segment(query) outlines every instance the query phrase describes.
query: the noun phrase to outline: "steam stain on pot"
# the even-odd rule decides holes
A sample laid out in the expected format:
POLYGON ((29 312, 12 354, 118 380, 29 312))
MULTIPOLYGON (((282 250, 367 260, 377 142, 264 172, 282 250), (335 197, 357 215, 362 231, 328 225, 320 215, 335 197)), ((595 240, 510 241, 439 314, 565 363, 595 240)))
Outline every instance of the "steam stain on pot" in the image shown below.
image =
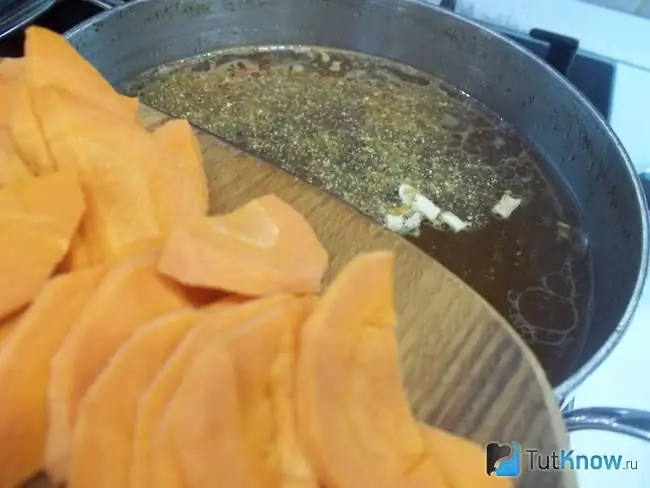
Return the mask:
POLYGON ((470 96, 427 74, 385 60, 346 51, 299 46, 228 49, 162 66, 123 84, 122 91, 138 95, 144 103, 190 121, 336 195, 382 223, 389 209, 401 205, 397 188, 407 183, 438 205, 471 225, 464 231, 452 234, 444 225, 423 224, 418 237, 408 238, 469 284, 505 316, 536 353, 554 386, 564 380, 579 362, 591 317, 592 269, 587 236, 581 231, 579 210, 568 189, 555 172, 510 125, 470 96), (507 218, 496 218, 491 210, 506 193, 522 202, 507 218))

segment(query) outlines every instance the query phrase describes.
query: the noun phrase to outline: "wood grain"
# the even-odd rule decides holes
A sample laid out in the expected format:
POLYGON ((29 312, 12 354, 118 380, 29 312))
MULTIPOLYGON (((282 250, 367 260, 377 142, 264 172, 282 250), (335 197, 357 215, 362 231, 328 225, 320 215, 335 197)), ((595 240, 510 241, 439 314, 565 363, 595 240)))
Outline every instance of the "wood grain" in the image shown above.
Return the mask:
MULTIPOLYGON (((301 181, 273 165, 237 150, 210 134, 196 129, 204 156, 204 165, 209 181, 212 213, 228 212, 253 198, 274 192, 306 216, 332 257, 328 280, 357 253, 375 249, 390 249, 396 252, 396 297, 400 320, 398 332, 406 389, 414 411, 419 419, 468 437, 480 443, 491 441, 521 443, 523 462, 528 461, 524 449, 536 449, 546 453, 568 447, 567 435, 554 395, 543 371, 533 355, 501 316, 476 293, 441 265, 405 240, 381 227, 335 197, 301 181)), ((529 471, 525 467, 517 481, 517 487, 554 487, 571 488, 576 486, 573 473, 529 471)), ((170 117, 144 106, 141 112, 142 123, 150 129, 160 125, 170 117)))

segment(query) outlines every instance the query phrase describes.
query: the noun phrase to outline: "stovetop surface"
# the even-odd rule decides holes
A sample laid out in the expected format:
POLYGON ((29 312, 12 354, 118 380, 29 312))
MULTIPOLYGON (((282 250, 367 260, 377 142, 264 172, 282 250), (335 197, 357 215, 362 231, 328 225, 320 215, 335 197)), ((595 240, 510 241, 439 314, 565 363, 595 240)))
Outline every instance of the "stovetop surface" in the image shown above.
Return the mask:
MULTIPOLYGON (((60 33, 63 33, 87 19, 101 12, 100 8, 82 0, 58 0, 50 9, 36 19, 34 23, 60 33)), ((24 30, 21 29, 0 40, 0 56, 15 57, 22 56, 23 52, 24 30)))
MULTIPOLYGON (((565 75, 593 104, 605 118, 609 120, 611 108, 615 71, 614 65, 606 61, 578 52, 573 59, 565 75)), ((60 0, 49 10, 37 19, 35 23, 61 33, 68 30, 102 10, 98 7, 82 0, 60 0)), ((538 40, 526 35, 512 32, 503 32, 509 37, 542 58, 547 58, 549 53, 549 44, 538 40)), ((0 41, 0 56, 21 56, 24 37, 23 30, 19 30, 0 41)))

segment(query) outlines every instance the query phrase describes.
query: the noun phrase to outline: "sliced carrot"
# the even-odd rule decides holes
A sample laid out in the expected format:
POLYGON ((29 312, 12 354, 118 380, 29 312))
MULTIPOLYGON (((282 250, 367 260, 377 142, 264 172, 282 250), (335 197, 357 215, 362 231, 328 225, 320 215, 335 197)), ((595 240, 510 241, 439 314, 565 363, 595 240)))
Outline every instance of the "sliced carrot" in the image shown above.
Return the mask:
MULTIPOLYGON (((277 295, 244 303, 228 301, 215 304, 207 309, 199 324, 185 338, 142 396, 138 410, 133 448, 133 460, 130 486, 134 488, 147 488, 158 485, 153 481, 161 473, 155 473, 155 466, 165 468, 155 459, 160 457, 167 458, 164 452, 153 452, 158 442, 157 433, 167 408, 182 380, 188 367, 212 339, 239 328, 255 327, 265 325, 269 327, 280 326, 292 329, 291 324, 301 323, 312 306, 313 300, 302 300, 286 295, 277 295)), ((173 479, 175 471, 181 467, 170 459, 169 473, 161 479, 173 479)), ((268 421, 263 424, 258 424, 259 432, 268 432, 268 421)), ((201 456, 210 454, 202 451, 201 456)), ((251 367, 257 362, 254 358, 251 367)))
POLYGON ((59 170, 69 168, 77 171, 86 197, 87 209, 81 229, 86 257, 80 261, 92 264, 109 262, 113 259, 142 251, 156 246, 160 237, 159 227, 144 161, 148 159, 158 160, 152 135, 138 125, 120 121, 69 92, 50 86, 33 89, 34 106, 39 118, 51 153, 59 170))
POLYGON ((11 104, 13 87, 17 84, 21 84, 24 80, 24 58, 0 58, 0 105, 3 109, 0 113, 0 128, 8 126, 9 117, 9 108, 11 104))
POLYGON ((69 485, 76 487, 112 488, 129 486, 133 439, 138 402, 141 394, 167 360, 177 345, 196 323, 200 314, 197 310, 190 308, 167 314, 139 327, 134 333, 117 351, 89 389, 79 406, 77 423, 75 427, 72 450, 72 461, 69 485))
MULTIPOLYGON (((199 362, 188 370, 163 419, 156 443, 156 452, 166 451, 166 456, 154 457, 154 477, 153 486, 170 488, 184 486, 175 480, 173 453, 177 453, 181 477, 190 486, 204 486, 207 481, 217 479, 224 488, 251 487, 276 487, 284 480, 284 468, 292 466, 278 458, 276 447, 278 438, 287 439, 285 417, 279 424, 275 409, 276 403, 271 390, 283 383, 281 376, 274 376, 274 367, 283 350, 283 339, 296 335, 314 301, 294 299, 294 303, 279 315, 269 317, 267 310, 212 338, 203 348, 202 356, 207 355, 206 363, 199 362), (224 371, 205 367, 214 361, 214 366, 223 365, 224 371), (220 348, 231 360, 231 367, 221 352, 220 348), (229 371, 233 375, 232 380, 222 374, 229 371), (223 400, 214 404, 215 397, 223 400)), ((316 484, 314 477, 305 479, 315 488, 316 484)), ((284 449, 283 454, 294 455, 284 449)))
POLYGON ((72 237, 84 212, 83 194, 74 173, 65 172, 41 178, 35 178, 16 183, 0 189, 0 318, 5 317, 27 305, 39 291, 67 252, 72 237))
POLYGON ((98 267, 56 277, 47 283, 32 305, 23 314, 18 326, 0 349, 0 390, 5 401, 0 402, 0 487, 15 487, 43 468, 43 455, 48 422, 46 392, 50 377, 50 361, 63 342, 74 322, 94 290, 104 276, 105 270, 98 267))
POLYGON ((85 98, 93 104, 109 112, 131 121, 137 121, 137 105, 131 100, 126 101, 124 97, 120 96, 98 71, 72 47, 63 36, 42 27, 32 25, 25 30, 25 76, 27 84, 37 87, 49 85, 65 89, 85 98))
POLYGON ((0 128, 0 187, 22 180, 28 179, 34 176, 25 164, 17 151, 9 134, 8 130, 0 128))
POLYGON ((239 424, 236 374, 232 359, 223 346, 222 341, 208 342, 206 348, 189 366, 167 410, 166 420, 159 430, 154 446, 151 466, 153 471, 152 481, 157 488, 182 488, 186 486, 209 486, 210 480, 219 479, 219 486, 225 488, 235 487, 248 488, 269 488, 279 485, 268 479, 263 479, 260 473, 254 471, 246 458, 245 442, 239 424), (192 455, 184 456, 183 449, 192 449, 192 455), (208 477, 216 472, 221 474, 220 478, 208 477))
POLYGON ((19 323, 22 316, 23 311, 21 310, 1 320, 0 321, 0 349, 2 349, 3 344, 7 341, 17 327, 19 323))
POLYGON ((0 114, 0 130, 8 130, 10 115, 10 109, 12 101, 12 92, 14 88, 12 84, 0 82, 0 106, 4 108, 0 114))
POLYGON ((320 486, 313 468, 304 448, 298 437, 297 431, 295 405, 296 387, 296 368, 298 348, 298 338, 299 331, 286 331, 281 338, 280 345, 276 359, 270 370, 271 375, 269 385, 269 390, 276 423, 276 439, 277 465, 282 479, 281 486, 285 488, 316 488, 320 486))
POLYGON ((443 477, 434 459, 429 455, 418 425, 412 415, 401 382, 394 326, 396 322, 393 295, 393 255, 386 252, 375 252, 357 258, 347 265, 326 292, 304 327, 300 343, 296 389, 296 407, 298 434, 321 481, 324 485, 340 488, 355 488, 361 486, 380 488, 446 486, 443 477))
POLYGON ((0 128, 4 128, 8 127, 10 116, 10 108, 13 102, 13 94, 15 86, 24 82, 24 58, 0 58, 0 105, 3 109, 0 113, 0 128))
POLYGON ((48 148, 40 122, 36 115, 33 103, 32 90, 25 85, 13 85, 8 88, 10 92, 6 95, 10 98, 7 108, 7 126, 14 145, 19 154, 32 173, 39 176, 55 172, 57 168, 48 148))
POLYGON ((513 486, 512 480, 508 478, 486 476, 485 465, 485 448, 471 441, 438 428, 422 425, 421 430, 427 444, 430 454, 441 468, 447 486, 454 488, 509 488, 513 486))
POLYGON ((156 129, 153 134, 166 149, 169 149, 173 156, 179 160, 179 164, 187 170, 190 174, 190 180, 197 195, 206 212, 208 203, 208 186, 203 164, 203 158, 200 146, 193 129, 186 119, 172 119, 156 129))
POLYGON ((265 311, 229 329, 223 329, 202 346, 202 353, 185 374, 177 391, 170 403, 158 431, 152 458, 153 486, 171 488, 184 486, 183 481, 190 486, 203 486, 211 480, 219 479, 222 487, 269 487, 278 486, 283 474, 274 451, 278 432, 272 396, 269 391, 269 384, 273 382, 272 367, 280 352, 283 337, 287 334, 295 334, 311 305, 311 300, 302 301, 303 309, 295 307, 302 302, 294 299, 293 307, 274 317, 265 311), (222 399, 217 403, 212 402, 216 398, 222 399))
POLYGON ((169 233, 174 227, 187 221, 194 220, 207 214, 208 208, 208 190, 206 177, 202 165, 202 156, 198 143, 190 125, 184 120, 177 119, 169 121, 157 129, 153 134, 158 144, 161 157, 160 161, 146 160, 153 164, 149 169, 149 176, 155 201, 159 221, 161 228, 165 234, 169 233))
POLYGON ((185 284, 220 289, 245 295, 257 296, 280 292, 299 293, 315 293, 320 289, 321 281, 328 264, 328 255, 305 218, 286 203, 274 195, 268 195, 252 201, 229 214, 202 218, 182 225, 173 231, 165 245, 159 266, 161 272, 185 284))
POLYGON ((118 349, 133 333, 139 326, 158 316, 188 306, 184 292, 173 282, 159 275, 155 270, 156 254, 150 253, 127 260, 113 268, 95 293, 74 325, 71 332, 52 361, 52 374, 49 386, 49 428, 46 446, 46 465, 48 472, 56 482, 67 480, 69 467, 72 436, 77 417, 79 403, 88 389, 118 349))
MULTIPOLYGON (((85 237, 85 227, 82 223, 71 241, 69 249, 60 266, 60 271, 64 272, 68 272, 83 269, 92 266, 91 251, 85 237)), ((99 257, 96 259, 99 261, 103 258, 99 257)))
POLYGON ((0 83, 19 82, 23 82, 25 75, 25 63, 24 58, 21 57, 17 58, 5 57, 0 59, 0 83))

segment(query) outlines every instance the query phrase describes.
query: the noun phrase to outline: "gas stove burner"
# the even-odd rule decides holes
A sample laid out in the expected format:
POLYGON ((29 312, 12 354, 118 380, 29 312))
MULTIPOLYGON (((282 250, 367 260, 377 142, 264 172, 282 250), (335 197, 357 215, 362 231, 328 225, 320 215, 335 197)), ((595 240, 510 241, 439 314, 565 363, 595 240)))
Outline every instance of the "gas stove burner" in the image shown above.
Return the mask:
POLYGON ((41 15, 53 6, 55 0, 0 0, 0 39, 10 35, 17 30, 33 22, 41 15))

